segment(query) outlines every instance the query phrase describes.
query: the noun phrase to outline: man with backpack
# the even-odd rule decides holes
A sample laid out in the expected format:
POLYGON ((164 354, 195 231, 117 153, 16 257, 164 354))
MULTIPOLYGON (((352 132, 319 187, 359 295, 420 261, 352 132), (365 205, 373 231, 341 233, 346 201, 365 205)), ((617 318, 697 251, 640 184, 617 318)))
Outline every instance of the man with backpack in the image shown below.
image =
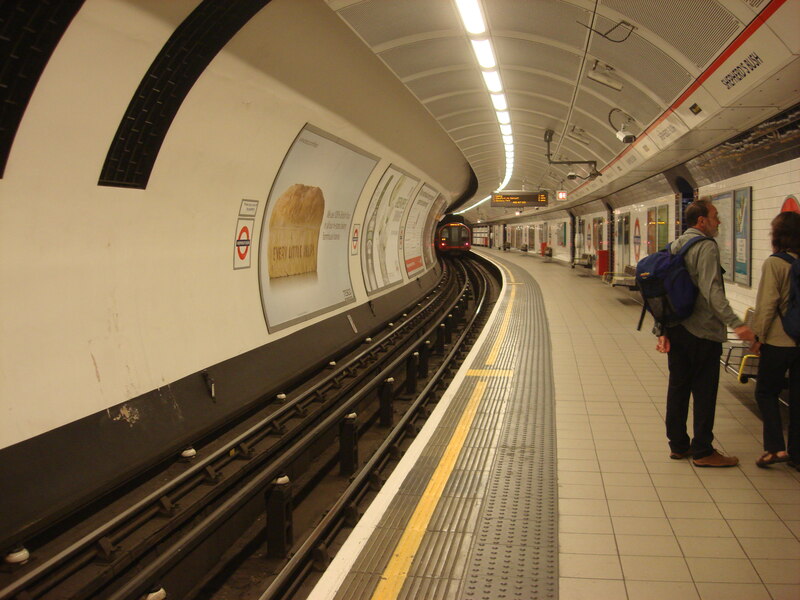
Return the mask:
POLYGON ((721 454, 712 446, 716 401, 719 379, 722 344, 727 338, 726 326, 731 327, 740 339, 753 342, 755 338, 753 331, 734 313, 725 295, 719 251, 715 240, 720 222, 716 208, 710 201, 697 201, 687 206, 685 219, 688 229, 670 245, 669 251, 676 255, 687 242, 692 244, 682 256, 685 268, 698 291, 690 315, 676 324, 655 325, 659 334, 657 350, 668 353, 669 383, 667 396, 666 429, 671 451, 670 457, 677 460, 692 456, 694 465, 701 467, 731 467, 738 464, 738 458, 721 454), (690 441, 687 431, 687 422, 690 394, 693 398, 693 436, 690 441), (689 242, 698 235, 705 239, 689 242))

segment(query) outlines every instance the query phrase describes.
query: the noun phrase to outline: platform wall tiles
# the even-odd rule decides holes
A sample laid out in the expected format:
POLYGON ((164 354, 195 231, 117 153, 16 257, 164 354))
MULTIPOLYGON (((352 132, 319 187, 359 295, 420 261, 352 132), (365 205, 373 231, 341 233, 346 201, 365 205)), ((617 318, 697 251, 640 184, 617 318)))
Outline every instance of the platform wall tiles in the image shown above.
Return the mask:
POLYGON ((751 240, 751 285, 747 286, 739 283, 726 282, 727 295, 736 313, 743 317, 748 307, 754 307, 763 262, 772 252, 770 240, 770 222, 779 213, 787 196, 792 195, 800 200, 800 158, 789 161, 728 179, 700 188, 699 193, 701 198, 739 189, 750 187, 752 203, 751 240))

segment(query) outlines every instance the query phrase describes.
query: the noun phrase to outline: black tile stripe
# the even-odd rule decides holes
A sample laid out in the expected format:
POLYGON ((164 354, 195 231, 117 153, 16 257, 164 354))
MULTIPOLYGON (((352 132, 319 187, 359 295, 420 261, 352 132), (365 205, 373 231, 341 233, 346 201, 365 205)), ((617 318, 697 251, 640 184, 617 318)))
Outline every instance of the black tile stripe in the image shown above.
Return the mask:
POLYGON ((3 176, 13 142, 27 106, 47 63, 63 34, 82 5, 84 0, 3 0, 0 4, 0 177, 3 176))
POLYGON ((158 153, 171 124, 183 101, 204 70, 216 55, 230 40, 270 0, 204 0, 178 27, 157 56, 144 76, 123 117, 108 152, 99 180, 99 185, 142 189, 146 187, 158 153))

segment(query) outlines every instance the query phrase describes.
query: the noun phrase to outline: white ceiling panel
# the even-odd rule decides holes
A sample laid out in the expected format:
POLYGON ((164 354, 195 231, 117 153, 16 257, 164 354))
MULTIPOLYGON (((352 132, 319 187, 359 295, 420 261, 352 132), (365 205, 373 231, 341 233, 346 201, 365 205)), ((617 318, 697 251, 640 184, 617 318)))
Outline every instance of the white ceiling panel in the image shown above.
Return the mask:
POLYGON ((651 32, 692 61, 697 68, 703 67, 716 56, 720 48, 745 26, 722 3, 715 0, 669 0, 669 19, 665 18, 665 7, 662 3, 638 0, 603 0, 604 5, 627 17, 629 21, 651 32))
POLYGON ((357 3, 339 11, 340 15, 363 39, 371 47, 380 46, 402 38, 415 36, 434 31, 452 31, 454 35, 460 35, 462 31, 454 13, 454 6, 449 2, 432 2, 428 0, 370 0, 357 3))
MULTIPOLYGON (((482 37, 492 42, 509 107, 515 147, 514 171, 508 187, 526 185, 526 189, 559 185, 569 170, 588 172, 587 165, 550 165, 546 158, 545 130, 553 129, 552 160, 593 161, 608 174, 587 186, 580 181, 563 184, 572 194, 565 206, 572 207, 648 177, 698 154, 732 134, 795 103, 800 93, 800 61, 787 52, 782 64, 772 65, 774 75, 734 102, 752 108, 726 112, 722 102, 707 102, 708 94, 697 80, 716 81, 703 72, 735 39, 744 42, 754 29, 780 30, 779 13, 746 29, 768 4, 768 0, 555 0, 479 0, 489 31, 482 37), (629 129, 640 138, 620 164, 614 162, 627 147, 617 139, 615 128, 629 117, 633 119, 629 129), (700 118, 687 110, 698 98, 704 106, 700 118), (594 81, 586 75, 592 70, 616 89, 594 81), (566 137, 576 130, 581 141, 566 137), (692 89, 691 101, 681 96, 692 89)), ((505 153, 496 116, 467 34, 459 19, 454 0, 326 0, 331 7, 417 97, 460 147, 478 178, 477 201, 498 187, 505 175, 505 153)), ((482 215, 501 220, 507 210, 480 205, 482 215)))
POLYGON ((541 73, 526 72, 516 68, 505 68, 503 72, 503 81, 508 94, 519 93, 527 93, 549 97, 566 105, 571 101, 574 86, 570 81, 551 77, 543 77, 541 73))
MULTIPOLYGON (((435 116, 440 119, 451 115, 455 113, 473 110, 477 107, 485 106, 488 110, 490 107, 490 101, 485 90, 470 92, 454 92, 453 95, 439 98, 425 102, 426 108, 435 116)), ((496 119, 492 117, 492 123, 496 119)))
MULTIPOLYGON (((635 32, 625 42, 619 43, 611 42, 600 36, 593 36, 589 51, 592 56, 599 58, 605 63, 613 67, 626 81, 626 85, 632 85, 631 81, 635 81, 638 88, 650 92, 663 102, 669 102, 680 92, 694 80, 693 74, 686 70, 676 60, 635 32)), ((599 18, 598 28, 604 31, 614 25, 609 19, 599 18)))
POLYGON ((515 38, 495 36, 493 40, 497 58, 501 65, 517 68, 518 67, 539 71, 544 78, 554 75, 571 80, 576 78, 581 62, 581 53, 574 50, 570 51, 560 46, 555 46, 544 43, 515 38))
POLYGON ((567 46, 581 47, 585 41, 585 29, 571 25, 579 21, 586 22, 590 11, 568 2, 545 0, 498 0, 484 4, 487 20, 492 31, 501 33, 511 31, 526 35, 539 36, 552 39, 557 38, 567 46), (564 26, 570 24, 569 28, 564 26))
POLYGON ((471 67, 478 69, 472 57, 472 53, 466 37, 452 37, 448 38, 436 38, 419 41, 406 45, 398 46, 383 51, 379 55, 395 73, 399 77, 403 79, 421 73, 438 69, 463 69, 471 67))
MULTIPOLYGON (((494 112, 488 107, 488 108, 472 110, 450 115, 440 120, 445 130, 447 131, 477 123, 487 123, 496 122, 496 117, 494 112)), ((500 144, 500 133, 498 124, 497 137, 498 135, 498 144, 500 144)))
POLYGON ((423 102, 443 96, 451 96, 458 93, 468 92, 472 93, 479 92, 488 100, 482 78, 478 70, 472 65, 465 69, 432 74, 406 81, 407 87, 423 102))

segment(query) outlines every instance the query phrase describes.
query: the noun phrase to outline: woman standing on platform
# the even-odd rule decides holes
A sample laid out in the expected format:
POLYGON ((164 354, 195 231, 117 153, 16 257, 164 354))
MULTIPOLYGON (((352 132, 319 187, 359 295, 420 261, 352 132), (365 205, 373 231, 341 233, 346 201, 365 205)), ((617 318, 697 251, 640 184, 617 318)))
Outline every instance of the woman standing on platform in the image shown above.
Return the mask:
POLYGON ((752 348, 753 352, 760 355, 755 394, 763 419, 763 446, 765 453, 755 461, 758 467, 765 467, 775 463, 791 461, 792 466, 800 469, 800 350, 795 341, 784 330, 781 319, 788 306, 790 285, 789 274, 792 261, 800 259, 800 214, 793 212, 782 212, 772 222, 771 240, 774 254, 767 258, 763 264, 752 327, 756 335, 756 341, 752 348), (784 385, 784 378, 788 369, 789 375, 789 411, 788 448, 784 441, 780 410, 778 397, 784 385))

